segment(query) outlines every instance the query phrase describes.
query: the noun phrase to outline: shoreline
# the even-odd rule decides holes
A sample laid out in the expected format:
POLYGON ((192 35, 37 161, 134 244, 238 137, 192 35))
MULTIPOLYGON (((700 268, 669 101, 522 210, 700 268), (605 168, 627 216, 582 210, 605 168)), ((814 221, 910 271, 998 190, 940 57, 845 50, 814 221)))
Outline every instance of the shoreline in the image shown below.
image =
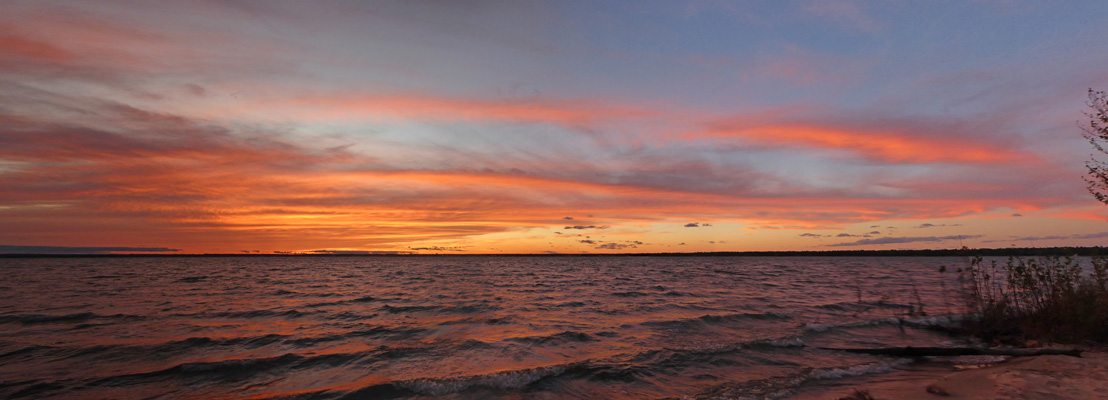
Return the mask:
POLYGON ((1056 355, 1011 358, 992 364, 962 367, 948 361, 930 361, 918 362, 901 367, 891 373, 843 378, 832 382, 816 381, 799 387, 793 395, 783 398, 790 400, 830 400, 848 398, 856 389, 865 390, 876 400, 899 399, 909 400, 922 399, 1011 399, 1015 400, 1108 398, 1108 352, 1105 348, 1088 349, 1079 357, 1056 355), (945 396, 928 392, 928 387, 933 385, 950 394, 945 396))
POLYGON ((406 250, 393 251, 351 250, 317 250, 275 251, 271 253, 184 253, 177 249, 137 252, 92 251, 87 248, 75 248, 44 246, 16 246, 0 244, 0 258, 116 258, 231 257, 427 257, 621 257, 629 256, 638 257, 953 257, 974 256, 997 257, 1014 256, 1025 257, 1048 256, 1096 256, 1108 254, 1108 246, 983 248, 975 249, 950 248, 944 249, 884 249, 862 250, 765 250, 695 252, 601 253, 424 253, 406 250))

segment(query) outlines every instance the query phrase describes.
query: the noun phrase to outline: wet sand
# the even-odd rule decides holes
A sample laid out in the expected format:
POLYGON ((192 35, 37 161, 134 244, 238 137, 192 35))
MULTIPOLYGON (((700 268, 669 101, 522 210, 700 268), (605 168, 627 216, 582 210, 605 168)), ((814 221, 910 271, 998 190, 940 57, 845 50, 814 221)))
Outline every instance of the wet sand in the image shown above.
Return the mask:
POLYGON ((1086 351, 1080 358, 1060 355, 1015 358, 995 364, 955 370, 952 365, 940 362, 919 363, 889 374, 877 376, 863 376, 845 379, 825 385, 817 384, 800 388, 795 396, 787 397, 791 400, 840 399, 853 393, 855 389, 866 389, 876 400, 889 399, 1010 399, 1017 400, 1062 399, 1108 399, 1108 353, 1102 349, 1095 351, 1086 351), (927 389, 932 384, 946 391, 950 396, 928 393, 927 389))

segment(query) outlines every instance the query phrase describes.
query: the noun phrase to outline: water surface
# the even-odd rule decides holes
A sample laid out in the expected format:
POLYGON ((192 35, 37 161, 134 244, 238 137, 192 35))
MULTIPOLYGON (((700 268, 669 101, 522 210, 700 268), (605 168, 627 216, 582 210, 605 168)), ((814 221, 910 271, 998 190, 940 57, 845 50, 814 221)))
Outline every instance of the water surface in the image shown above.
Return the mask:
POLYGON ((9 398, 305 398, 309 399, 440 398, 746 398, 785 397, 799 385, 843 376, 886 371, 906 361, 820 350, 819 346, 950 345, 953 339, 918 327, 943 322, 942 314, 959 312, 955 269, 967 266, 964 258, 651 257, 534 257, 241 257, 0 259, 0 395, 9 398), (920 302, 930 317, 904 318, 909 309, 920 302))

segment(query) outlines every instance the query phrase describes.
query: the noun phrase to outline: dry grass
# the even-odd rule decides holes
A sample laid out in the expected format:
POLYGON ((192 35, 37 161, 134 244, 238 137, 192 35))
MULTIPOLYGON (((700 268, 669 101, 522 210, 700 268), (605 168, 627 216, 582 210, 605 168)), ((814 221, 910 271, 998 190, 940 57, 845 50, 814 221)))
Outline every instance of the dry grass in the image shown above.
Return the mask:
POLYGON ((1003 264, 973 256, 969 268, 962 271, 960 276, 970 314, 966 321, 967 332, 990 342, 1022 342, 1029 339, 1074 343, 1085 342, 1108 343, 1108 258, 1093 258, 1091 272, 1085 275, 1076 257, 1049 256, 1031 258, 1011 257, 1003 264))

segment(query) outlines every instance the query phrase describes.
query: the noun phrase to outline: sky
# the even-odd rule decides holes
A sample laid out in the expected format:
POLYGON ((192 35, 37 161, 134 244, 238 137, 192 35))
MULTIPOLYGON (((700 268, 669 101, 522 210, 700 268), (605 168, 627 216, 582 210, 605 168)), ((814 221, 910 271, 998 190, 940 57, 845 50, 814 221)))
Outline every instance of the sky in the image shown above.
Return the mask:
POLYGON ((344 252, 481 253, 610 253, 1079 246, 1108 245, 1108 208, 1086 192, 1084 164, 1095 152, 1082 136, 1088 89, 1108 90, 1108 1, 428 1, 314 2, 261 1, 97 2, 6 1, 0 14, 0 252, 340 253, 344 252))

